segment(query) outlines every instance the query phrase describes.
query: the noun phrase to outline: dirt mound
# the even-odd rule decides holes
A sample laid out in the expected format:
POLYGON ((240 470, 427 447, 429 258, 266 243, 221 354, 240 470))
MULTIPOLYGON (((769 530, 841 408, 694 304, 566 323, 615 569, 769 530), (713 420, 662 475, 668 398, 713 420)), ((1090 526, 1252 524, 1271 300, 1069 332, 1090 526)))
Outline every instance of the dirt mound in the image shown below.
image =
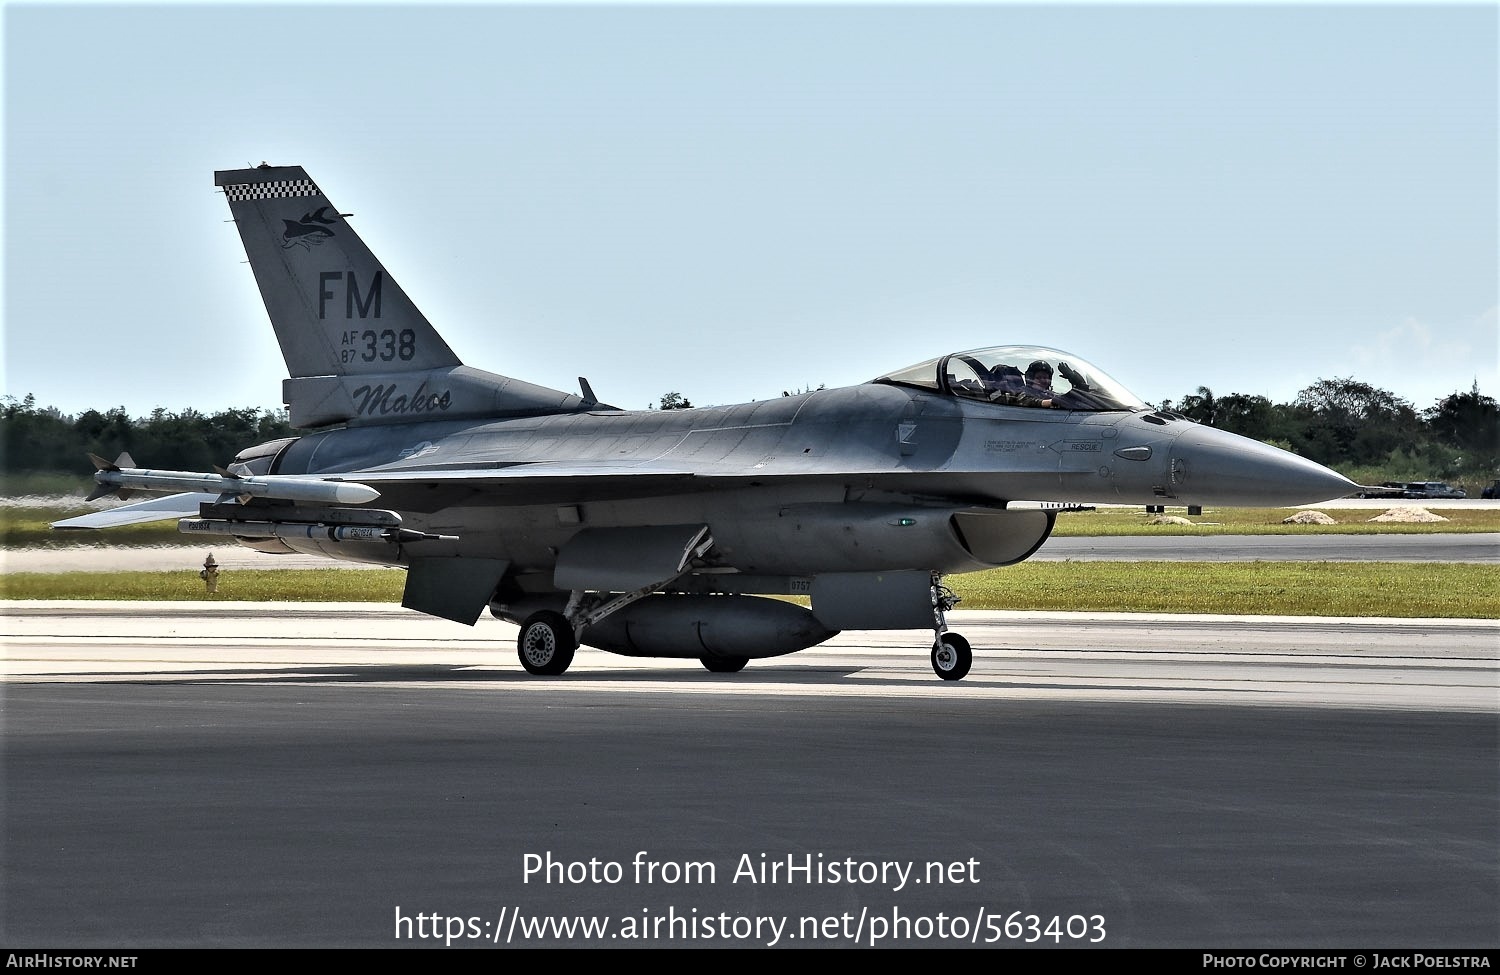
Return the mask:
POLYGON ((1338 523, 1335 519, 1320 511, 1306 510, 1284 519, 1282 524, 1307 524, 1330 525, 1338 523))
POLYGON ((1150 525, 1195 525, 1195 523, 1186 518, 1178 516, 1155 515, 1146 523, 1150 525))
POLYGON ((1369 522, 1420 523, 1445 522, 1449 519, 1432 513, 1421 506, 1408 505, 1391 508, 1381 515, 1368 519, 1369 522))

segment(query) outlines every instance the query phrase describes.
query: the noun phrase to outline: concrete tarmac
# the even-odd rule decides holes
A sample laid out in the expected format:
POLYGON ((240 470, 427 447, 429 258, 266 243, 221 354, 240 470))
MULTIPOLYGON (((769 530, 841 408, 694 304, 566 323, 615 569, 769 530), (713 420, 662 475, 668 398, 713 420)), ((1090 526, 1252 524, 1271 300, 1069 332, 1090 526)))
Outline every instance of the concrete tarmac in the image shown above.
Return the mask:
POLYGON ((529 678, 514 660, 514 627, 487 618, 473 629, 387 607, 365 605, 4 603, 4 944, 53 947, 628 946, 721 946, 1500 947, 1500 625, 1494 621, 1346 620, 955 612, 953 622, 977 647, 969 678, 946 684, 930 673, 921 633, 847 633, 810 652, 753 663, 740 675, 710 675, 694 661, 633 660, 586 650, 562 679, 529 678))

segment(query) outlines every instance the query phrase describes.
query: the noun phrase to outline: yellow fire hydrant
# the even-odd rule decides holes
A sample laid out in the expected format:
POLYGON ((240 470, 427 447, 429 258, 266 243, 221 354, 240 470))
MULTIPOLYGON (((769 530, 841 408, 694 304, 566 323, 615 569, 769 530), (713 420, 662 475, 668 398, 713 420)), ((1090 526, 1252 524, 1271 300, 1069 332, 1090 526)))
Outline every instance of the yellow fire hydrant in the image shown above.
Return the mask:
POLYGON ((205 583, 207 592, 211 594, 216 593, 219 573, 219 569, 212 553, 209 553, 199 574, 205 583))

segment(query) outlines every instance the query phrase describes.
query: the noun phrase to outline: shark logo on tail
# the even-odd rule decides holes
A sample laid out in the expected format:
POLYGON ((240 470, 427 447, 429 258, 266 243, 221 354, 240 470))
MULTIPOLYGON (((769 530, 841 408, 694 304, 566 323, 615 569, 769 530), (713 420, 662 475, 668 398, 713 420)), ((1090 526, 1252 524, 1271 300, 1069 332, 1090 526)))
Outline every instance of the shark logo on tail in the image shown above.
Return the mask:
POLYGON ((286 249, 296 246, 301 246, 308 249, 323 242, 334 235, 332 230, 327 229, 337 221, 323 215, 331 208, 324 206, 303 215, 298 221, 283 218, 284 230, 282 247, 286 249))

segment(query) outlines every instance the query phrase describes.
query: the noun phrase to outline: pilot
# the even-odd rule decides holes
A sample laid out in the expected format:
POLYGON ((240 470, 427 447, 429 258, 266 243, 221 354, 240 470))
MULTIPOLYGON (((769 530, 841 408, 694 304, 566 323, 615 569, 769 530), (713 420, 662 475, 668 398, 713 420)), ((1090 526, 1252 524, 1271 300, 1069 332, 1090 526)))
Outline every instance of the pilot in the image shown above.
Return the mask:
POLYGON ((992 393, 996 390, 1005 390, 1012 393, 1018 393, 1026 389, 1026 379, 1020 370, 1005 363, 996 363, 995 368, 989 370, 989 374, 981 375, 986 391, 992 393))
POLYGON ((1053 369, 1045 360, 1036 360, 1029 365, 1025 374, 1025 381, 1028 388, 1032 393, 1050 399, 1052 394, 1053 369))
POLYGON ((1050 387, 1051 370, 1045 362, 1033 362, 1024 378, 1019 368, 1001 363, 991 370, 990 381, 995 388, 987 395, 990 402, 1009 405, 1047 408, 1053 405, 1050 387), (1045 387, 1038 387, 1029 380, 1038 364, 1047 370, 1045 387))

